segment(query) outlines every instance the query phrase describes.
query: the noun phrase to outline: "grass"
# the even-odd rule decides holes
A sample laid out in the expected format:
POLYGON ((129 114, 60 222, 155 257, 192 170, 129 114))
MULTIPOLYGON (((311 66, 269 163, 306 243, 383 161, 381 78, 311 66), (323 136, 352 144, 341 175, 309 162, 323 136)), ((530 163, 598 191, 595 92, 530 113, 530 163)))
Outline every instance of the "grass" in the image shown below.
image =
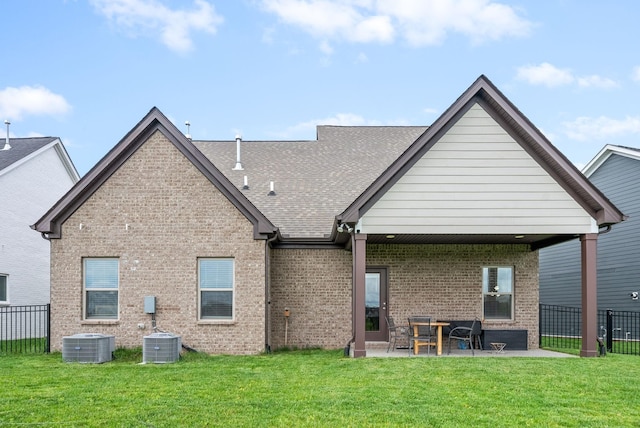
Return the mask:
POLYGON ((367 426, 498 427, 502 426, 563 427, 609 427, 640 426, 640 357, 608 354, 605 358, 440 358, 376 358, 350 359, 342 356, 342 351, 294 351, 255 356, 210 356, 190 352, 174 364, 138 364, 143 359, 140 350, 118 350, 114 361, 102 364, 63 363, 60 354, 15 356, 0 356, 0 426, 129 427, 226 426, 242 427, 319 426, 367 426))
POLYGON ((28 338, 26 339, 4 340, 0 340, 0 355, 11 354, 30 354, 28 353, 42 354, 45 350, 47 346, 47 338, 28 338))

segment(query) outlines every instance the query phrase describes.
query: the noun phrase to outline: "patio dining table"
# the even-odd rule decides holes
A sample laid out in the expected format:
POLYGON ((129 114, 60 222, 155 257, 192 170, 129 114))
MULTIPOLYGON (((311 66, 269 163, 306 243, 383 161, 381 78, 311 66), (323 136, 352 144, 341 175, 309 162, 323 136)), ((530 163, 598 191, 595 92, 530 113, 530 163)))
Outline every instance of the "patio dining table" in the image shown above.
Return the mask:
MULTIPOLYGON (((436 353, 439 357, 442 353, 442 331, 444 326, 449 326, 450 324, 449 322, 437 321, 433 321, 429 322, 412 322, 413 328, 413 333, 414 337, 419 336, 419 326, 431 326, 437 328, 437 338, 436 353)), ((414 346, 414 355, 418 355, 418 347, 414 346)))

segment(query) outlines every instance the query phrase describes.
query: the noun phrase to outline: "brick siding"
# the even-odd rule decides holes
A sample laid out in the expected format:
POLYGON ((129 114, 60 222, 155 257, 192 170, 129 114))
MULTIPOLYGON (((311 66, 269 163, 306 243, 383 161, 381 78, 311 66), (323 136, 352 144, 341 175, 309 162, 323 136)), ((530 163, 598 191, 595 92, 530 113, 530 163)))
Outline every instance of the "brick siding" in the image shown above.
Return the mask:
POLYGON ((275 349, 284 347, 285 325, 284 309, 289 307, 290 313, 287 337, 287 347, 309 347, 340 348, 345 346, 352 336, 351 320, 352 316, 351 253, 341 249, 277 249, 272 251, 270 296, 271 300, 271 346, 275 349))
POLYGON ((265 344, 265 241, 253 240, 253 226, 160 132, 156 133, 86 201, 63 225, 62 238, 52 240, 52 349, 61 350, 62 336, 91 332, 115 335, 117 347, 142 347, 144 336, 151 334, 151 316, 143 311, 144 296, 156 295, 156 319, 158 328, 181 336, 183 343, 198 350, 211 353, 252 354, 263 351, 265 344), (231 257, 235 259, 235 318, 233 322, 198 322, 197 261, 198 257, 231 257), (83 321, 82 306, 83 292, 82 257, 118 257, 120 270, 119 317, 117 321, 83 321), (138 324, 145 324, 144 329, 138 328, 138 324))
POLYGON ((367 245, 367 265, 388 266, 389 284, 388 291, 389 295, 388 312, 399 322, 406 323, 408 316, 422 314, 445 320, 482 318, 482 266, 515 266, 515 313, 513 321, 499 321, 483 320, 483 329, 528 329, 529 349, 538 349, 538 252, 530 252, 527 245, 367 245))
MULTIPOLYGON (((440 319, 465 319, 482 318, 482 266, 515 266, 515 315, 512 321, 483 321, 483 329, 528 329, 529 349, 538 349, 538 255, 525 245, 367 245, 367 266, 386 267, 388 274, 389 313, 400 323, 406 323, 407 316, 423 314, 440 319)), ((330 348, 342 348, 351 336, 351 253, 343 250, 273 250, 271 274, 272 347, 284 346, 284 308, 288 307, 291 311, 287 335, 288 345, 297 347, 318 346, 330 348)))

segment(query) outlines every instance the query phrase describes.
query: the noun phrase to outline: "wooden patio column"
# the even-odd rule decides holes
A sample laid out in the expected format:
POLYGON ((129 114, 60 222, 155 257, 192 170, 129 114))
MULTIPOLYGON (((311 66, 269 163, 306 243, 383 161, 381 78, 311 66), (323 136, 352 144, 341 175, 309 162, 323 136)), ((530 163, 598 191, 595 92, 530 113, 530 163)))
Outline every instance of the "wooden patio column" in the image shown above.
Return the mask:
POLYGON ((598 325, 597 314, 597 259, 596 254, 598 234, 585 234, 580 236, 581 246, 582 290, 582 346, 580 355, 583 357, 598 357, 597 342, 598 325))
POLYGON ((354 345, 354 358, 362 357, 366 357, 365 340, 365 291, 366 269, 366 250, 367 234, 354 234, 353 248, 352 252, 353 260, 353 315, 354 345))

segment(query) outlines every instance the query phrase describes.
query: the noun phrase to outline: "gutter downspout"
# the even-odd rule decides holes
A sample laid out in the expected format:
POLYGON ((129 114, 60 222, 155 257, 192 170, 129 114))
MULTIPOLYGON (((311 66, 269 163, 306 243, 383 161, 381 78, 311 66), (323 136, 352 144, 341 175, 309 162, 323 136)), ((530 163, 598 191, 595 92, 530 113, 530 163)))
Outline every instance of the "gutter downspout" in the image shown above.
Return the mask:
POLYGON ((271 351, 271 333, 270 294, 270 257, 271 243, 277 239, 277 231, 273 236, 265 241, 265 352, 270 353, 271 351))

